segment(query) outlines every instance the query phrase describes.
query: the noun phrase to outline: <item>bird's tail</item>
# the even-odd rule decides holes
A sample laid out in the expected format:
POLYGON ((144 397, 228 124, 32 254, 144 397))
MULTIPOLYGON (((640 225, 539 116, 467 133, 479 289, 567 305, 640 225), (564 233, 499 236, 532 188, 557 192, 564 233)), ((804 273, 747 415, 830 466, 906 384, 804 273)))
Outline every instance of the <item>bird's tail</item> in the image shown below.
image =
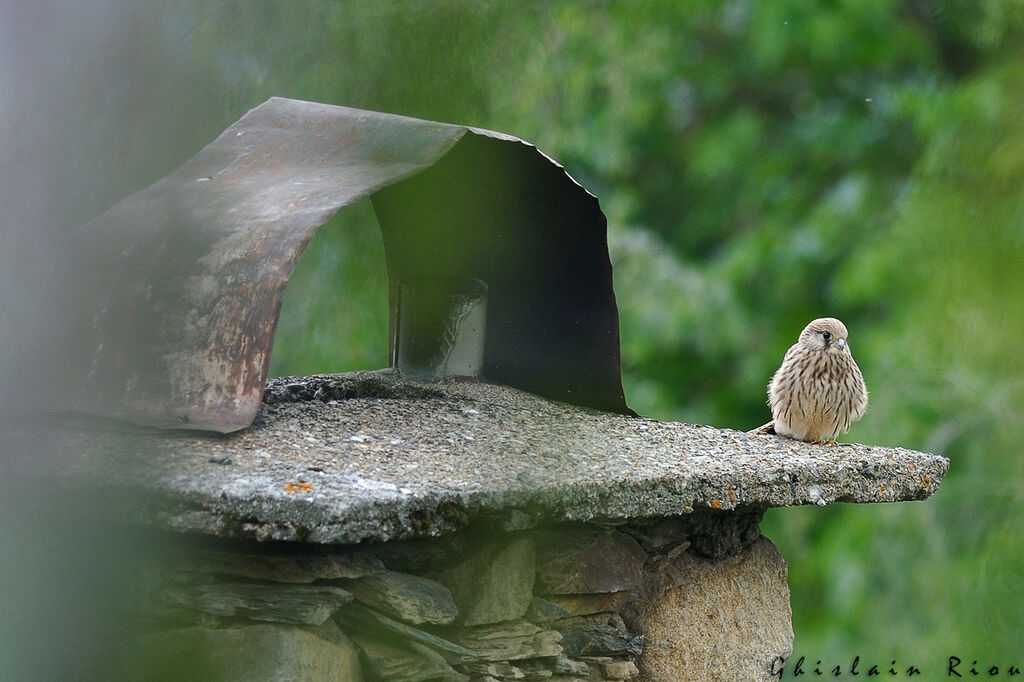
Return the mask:
POLYGON ((754 435, 776 435, 774 421, 769 421, 769 422, 761 426, 751 430, 747 431, 746 433, 754 435))

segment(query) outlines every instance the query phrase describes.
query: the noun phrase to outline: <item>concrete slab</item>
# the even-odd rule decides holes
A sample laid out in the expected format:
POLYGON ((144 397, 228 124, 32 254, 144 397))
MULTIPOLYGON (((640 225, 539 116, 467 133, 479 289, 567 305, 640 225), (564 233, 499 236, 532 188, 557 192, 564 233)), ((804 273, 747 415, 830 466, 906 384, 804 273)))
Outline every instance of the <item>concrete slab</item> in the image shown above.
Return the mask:
POLYGON ((904 449, 859 445, 818 446, 774 436, 624 416, 570 406, 507 387, 467 380, 407 381, 389 370, 271 380, 255 423, 249 429, 226 436, 120 427, 78 419, 47 430, 43 441, 20 447, 49 452, 65 473, 105 489, 126 502, 144 500, 130 511, 142 522, 177 531, 236 537, 328 543, 351 543, 435 536, 484 520, 511 529, 548 521, 611 521, 809 504, 892 502, 923 499, 935 492, 950 463, 943 457, 904 449))

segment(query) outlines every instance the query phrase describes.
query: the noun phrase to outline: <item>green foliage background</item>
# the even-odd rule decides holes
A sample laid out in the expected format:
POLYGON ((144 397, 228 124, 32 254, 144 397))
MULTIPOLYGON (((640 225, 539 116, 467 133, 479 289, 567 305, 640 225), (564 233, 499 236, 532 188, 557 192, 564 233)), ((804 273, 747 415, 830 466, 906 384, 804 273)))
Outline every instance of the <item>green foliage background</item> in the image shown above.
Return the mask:
MULTIPOLYGON (((119 110, 116 129, 85 130, 92 140, 119 142, 106 176, 124 179, 93 192, 95 208, 164 174, 251 107, 275 94, 497 129, 534 142, 598 196, 608 217, 621 325, 627 401, 645 415, 748 430, 768 420, 764 387, 786 349, 809 319, 830 314, 844 320, 871 391, 871 408, 849 439, 941 453, 953 462, 939 493, 926 503, 774 510, 763 526, 790 564, 796 655, 831 666, 860 655, 864 662, 909 664, 939 672, 950 654, 987 666, 1024 665, 1019 643, 1024 627, 1024 521, 1021 510, 1024 420, 1024 5, 1020 0, 762 0, 547 2, 474 1, 178 0, 133 6, 118 15, 119 38, 104 47, 105 62, 143 65, 93 85, 128 100, 152 96, 154 104, 119 110)), ((313 242, 289 286, 273 355, 275 375, 370 368, 386 365, 386 298, 382 247, 371 208, 364 204, 342 212, 313 242)))

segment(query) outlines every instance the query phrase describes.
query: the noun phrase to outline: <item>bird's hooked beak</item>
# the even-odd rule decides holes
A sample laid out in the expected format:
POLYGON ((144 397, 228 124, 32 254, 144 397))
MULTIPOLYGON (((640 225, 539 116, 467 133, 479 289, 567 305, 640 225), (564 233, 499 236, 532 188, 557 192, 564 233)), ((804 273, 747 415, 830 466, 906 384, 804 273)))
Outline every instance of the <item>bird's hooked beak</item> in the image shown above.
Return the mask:
POLYGON ((841 339, 836 340, 834 345, 841 349, 845 349, 847 345, 847 343, 845 339, 839 338, 841 339))

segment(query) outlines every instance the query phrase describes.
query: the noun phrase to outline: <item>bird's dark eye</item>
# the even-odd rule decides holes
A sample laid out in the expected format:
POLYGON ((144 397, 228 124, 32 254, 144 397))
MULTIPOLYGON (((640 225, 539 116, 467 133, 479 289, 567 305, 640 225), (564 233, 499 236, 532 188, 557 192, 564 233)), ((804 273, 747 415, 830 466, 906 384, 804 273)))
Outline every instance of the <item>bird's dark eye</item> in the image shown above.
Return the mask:
POLYGON ((823 331, 822 334, 823 339, 827 342, 830 341, 831 337, 831 333, 827 331, 823 331))

